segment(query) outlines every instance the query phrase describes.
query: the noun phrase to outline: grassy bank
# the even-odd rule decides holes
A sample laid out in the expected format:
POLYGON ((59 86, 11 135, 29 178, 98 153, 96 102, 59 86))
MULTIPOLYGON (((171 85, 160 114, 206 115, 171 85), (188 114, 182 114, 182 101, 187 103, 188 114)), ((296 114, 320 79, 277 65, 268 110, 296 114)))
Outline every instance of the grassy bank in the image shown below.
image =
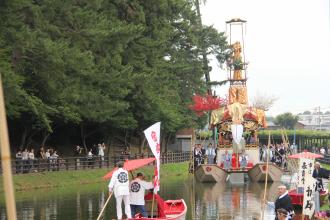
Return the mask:
MULTIPOLYGON (((64 171, 52 172, 47 172, 26 174, 14 175, 13 179, 15 191, 19 191, 26 190, 42 188, 63 187, 77 185, 90 184, 100 182, 104 182, 104 180, 101 178, 112 169, 95 169, 93 170, 64 171)), ((183 163, 171 164, 165 164, 161 165, 161 178, 184 178, 188 176, 188 162, 183 163)), ((149 166, 137 170, 132 173, 143 172, 150 181, 153 174, 154 166, 149 166)), ((2 175, 0 178, 0 192, 4 192, 3 185, 2 175)))

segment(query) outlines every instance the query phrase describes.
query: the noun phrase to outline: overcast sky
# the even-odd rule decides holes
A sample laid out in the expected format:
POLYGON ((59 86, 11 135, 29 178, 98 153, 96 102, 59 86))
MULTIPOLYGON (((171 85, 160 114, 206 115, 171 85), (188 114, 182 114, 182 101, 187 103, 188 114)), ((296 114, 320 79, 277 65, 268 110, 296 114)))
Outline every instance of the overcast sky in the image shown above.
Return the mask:
MULTIPOLYGON (((202 19, 204 24, 213 26, 220 31, 226 32, 226 21, 237 17, 247 20, 245 35, 245 49, 246 59, 249 63, 247 74, 248 79, 247 83, 250 102, 258 93, 279 97, 274 106, 265 114, 274 116, 288 111, 295 114, 307 110, 313 111, 316 107, 320 106, 322 111, 330 111, 330 18, 329 14, 330 10, 329 0, 207 0, 205 5, 201 6, 202 19)), ((212 64, 211 80, 223 80, 227 78, 227 72, 218 68, 212 64)), ((229 85, 217 89, 217 94, 224 97, 228 89, 229 85)))

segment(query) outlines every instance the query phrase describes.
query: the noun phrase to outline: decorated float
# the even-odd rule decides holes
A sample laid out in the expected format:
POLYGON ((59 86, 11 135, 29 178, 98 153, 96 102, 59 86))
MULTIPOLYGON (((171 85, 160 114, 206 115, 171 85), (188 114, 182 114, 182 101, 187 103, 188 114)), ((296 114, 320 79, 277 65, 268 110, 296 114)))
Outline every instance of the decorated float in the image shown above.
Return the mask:
MULTIPOLYGON (((246 73, 247 65, 244 54, 244 43, 243 34, 240 41, 238 40, 232 43, 232 35, 230 31, 229 39, 231 46, 231 54, 227 64, 229 72, 228 80, 230 84, 227 98, 223 99, 211 95, 207 95, 204 100, 200 97, 194 97, 194 104, 193 109, 199 114, 204 111, 210 111, 210 127, 216 136, 217 152, 217 165, 202 164, 196 168, 195 175, 199 181, 217 182, 225 180, 229 173, 233 181, 242 181, 243 174, 247 173, 252 181, 265 181, 266 171, 266 163, 259 162, 259 154, 258 129, 267 127, 266 119, 264 110, 249 105, 247 91, 247 78, 246 73), (225 154, 229 154, 231 159, 231 166, 225 168, 225 154), (242 167, 239 161, 243 156, 248 159, 247 163, 242 167)), ((279 181, 283 173, 282 169, 273 163, 269 163, 268 177, 268 181, 279 181)), ((243 28, 246 21, 239 19, 233 19, 226 22, 231 30, 233 25, 242 29, 241 33, 243 33, 243 28)))

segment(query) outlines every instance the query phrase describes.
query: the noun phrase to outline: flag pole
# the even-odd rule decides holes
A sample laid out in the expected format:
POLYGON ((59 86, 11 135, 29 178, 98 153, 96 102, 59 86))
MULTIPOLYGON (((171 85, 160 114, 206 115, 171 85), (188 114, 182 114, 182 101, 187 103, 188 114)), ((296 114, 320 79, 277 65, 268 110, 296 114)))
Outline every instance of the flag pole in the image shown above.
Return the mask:
POLYGON ((3 174, 3 179, 5 196, 7 215, 8 219, 12 220, 16 220, 17 219, 16 210, 16 206, 14 194, 13 183, 11 164, 11 159, 9 146, 9 142, 7 124, 5 106, 3 90, 2 84, 1 73, 0 76, 0 130, 0 141, 1 159, 3 174))

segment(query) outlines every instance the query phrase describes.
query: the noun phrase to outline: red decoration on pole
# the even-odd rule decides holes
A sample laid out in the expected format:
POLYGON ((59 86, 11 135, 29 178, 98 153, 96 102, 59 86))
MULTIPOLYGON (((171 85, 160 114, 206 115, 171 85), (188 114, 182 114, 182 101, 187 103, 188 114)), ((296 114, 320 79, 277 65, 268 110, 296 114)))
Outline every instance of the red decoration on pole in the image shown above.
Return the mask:
POLYGON ((214 96, 209 94, 208 94, 204 96, 198 95, 194 95, 193 98, 193 105, 190 105, 189 108, 193 110, 198 116, 202 116, 204 114, 208 111, 211 111, 220 108, 221 106, 225 106, 227 103, 227 99, 226 99, 219 97, 214 96))

